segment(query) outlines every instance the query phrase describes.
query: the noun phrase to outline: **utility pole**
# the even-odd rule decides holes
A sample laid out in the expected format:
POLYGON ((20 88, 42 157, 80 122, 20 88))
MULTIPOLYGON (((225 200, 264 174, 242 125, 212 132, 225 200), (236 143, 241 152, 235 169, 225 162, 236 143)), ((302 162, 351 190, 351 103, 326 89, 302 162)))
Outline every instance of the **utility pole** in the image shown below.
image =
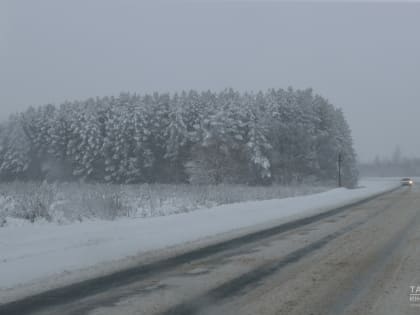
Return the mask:
POLYGON ((342 154, 340 151, 338 154, 338 187, 342 187, 341 170, 341 166, 343 159, 342 154))

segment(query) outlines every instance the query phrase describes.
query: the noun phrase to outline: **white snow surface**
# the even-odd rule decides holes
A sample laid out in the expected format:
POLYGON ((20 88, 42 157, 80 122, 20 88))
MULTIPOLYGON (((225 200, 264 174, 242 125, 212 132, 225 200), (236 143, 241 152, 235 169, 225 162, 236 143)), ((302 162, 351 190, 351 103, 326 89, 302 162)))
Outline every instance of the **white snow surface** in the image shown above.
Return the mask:
POLYGON ((61 226, 52 224, 33 224, 13 225, 0 228, 0 303, 54 287, 117 270, 127 265, 124 261, 138 262, 149 253, 163 251, 187 244, 203 245, 211 239, 219 241, 224 238, 240 235, 277 224, 349 204, 389 190, 399 185, 399 181, 395 179, 368 179, 360 182, 360 187, 356 189, 348 189, 340 188, 317 194, 288 198, 230 204, 193 212, 153 218, 121 219, 114 221, 90 221, 61 226))

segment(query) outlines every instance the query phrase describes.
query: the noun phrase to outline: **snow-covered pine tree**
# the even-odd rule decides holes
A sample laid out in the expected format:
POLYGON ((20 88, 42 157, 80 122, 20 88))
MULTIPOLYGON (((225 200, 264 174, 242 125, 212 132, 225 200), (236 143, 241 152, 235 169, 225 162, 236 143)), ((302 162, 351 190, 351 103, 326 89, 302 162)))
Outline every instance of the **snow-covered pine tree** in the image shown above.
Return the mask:
POLYGON ((99 106, 94 99, 90 99, 83 103, 83 110, 80 114, 81 123, 79 131, 80 132, 81 142, 78 147, 79 151, 78 168, 76 171, 80 177, 87 180, 100 178, 102 174, 101 168, 103 167, 101 156, 101 149, 103 145, 102 130, 100 121, 98 117, 100 104, 99 106))
POLYGON ((314 141, 316 150, 317 162, 319 166, 317 177, 322 181, 335 181, 337 176, 337 161, 339 148, 337 146, 337 131, 335 119, 335 108, 320 96, 315 96, 313 103, 315 112, 318 119, 318 123, 316 127, 316 137, 314 141))
POLYGON ((16 115, 12 115, 6 125, 4 126, 2 136, 2 155, 0 168, 1 180, 27 179, 27 172, 31 162, 31 154, 32 150, 31 146, 31 142, 28 138, 24 130, 22 122, 22 118, 16 115))
POLYGON ((168 182, 167 168, 164 167, 165 163, 166 144, 165 133, 169 124, 169 119, 170 95, 166 93, 161 95, 155 92, 152 96, 148 95, 143 99, 146 109, 146 113, 148 123, 146 128, 150 133, 146 145, 151 154, 148 165, 149 172, 148 173, 148 182, 168 182))
POLYGON ((129 162, 128 182, 147 182, 150 177, 151 172, 154 162, 153 154, 148 145, 149 140, 151 133, 148 129, 148 120, 146 110, 141 98, 137 98, 134 100, 132 121, 133 125, 133 142, 132 155, 129 162))
POLYGON ((244 152, 245 128, 244 122, 240 118, 241 114, 237 111, 240 105, 240 95, 231 89, 222 92, 218 95, 213 112, 208 113, 208 116, 203 118, 199 126, 196 126, 196 137, 195 142, 192 148, 191 159, 186 163, 187 169, 191 182, 218 184, 224 182, 246 182, 247 170, 247 165, 244 152))
POLYGON ((117 99, 111 97, 108 101, 106 109, 105 108, 103 127, 103 142, 101 150, 104 161, 104 180, 107 182, 122 182, 123 178, 120 169, 120 162, 122 158, 121 151, 122 144, 120 142, 120 131, 122 120, 122 112, 117 99))
POLYGON ((186 176, 183 163, 188 157, 189 146, 191 141, 187 126, 184 120, 185 114, 185 105, 187 104, 181 102, 177 94, 175 94, 171 100, 171 104, 169 109, 168 124, 164 134, 164 137, 166 141, 165 146, 165 155, 164 157, 167 162, 168 172, 168 180, 171 182, 186 182, 186 176))
POLYGON ((271 183, 272 178, 271 169, 271 163, 269 159, 270 151, 272 148, 266 136, 267 132, 267 128, 264 117, 261 112, 262 106, 258 106, 255 98, 251 95, 245 95, 243 100, 244 104, 243 108, 246 112, 245 124, 246 130, 245 143, 246 141, 246 150, 249 167, 248 183, 255 184, 266 184, 271 183))
POLYGON ((341 109, 335 109, 335 120, 337 128, 336 135, 337 133, 337 145, 338 151, 341 156, 342 160, 342 184, 347 187, 351 188, 357 186, 358 177, 357 160, 356 154, 353 148, 353 143, 351 135, 351 131, 347 122, 341 109))
POLYGON ((56 108, 52 105, 47 105, 36 108, 30 108, 25 112, 21 114, 21 124, 27 138, 30 142, 30 146, 31 150, 29 154, 30 156, 30 163, 26 174, 31 178, 39 180, 44 179, 45 175, 44 167, 49 157, 49 148, 51 144, 51 140, 49 135, 49 131, 53 122, 53 119, 56 113, 56 108))

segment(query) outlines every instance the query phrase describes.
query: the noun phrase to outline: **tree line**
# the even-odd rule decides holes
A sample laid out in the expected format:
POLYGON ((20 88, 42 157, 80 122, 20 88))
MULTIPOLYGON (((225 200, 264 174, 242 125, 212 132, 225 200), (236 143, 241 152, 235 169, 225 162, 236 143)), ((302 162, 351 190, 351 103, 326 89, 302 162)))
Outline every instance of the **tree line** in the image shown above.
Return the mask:
POLYGON ((281 183, 285 184, 312 181, 333 182, 337 176, 337 157, 340 152, 344 158, 342 171, 344 184, 353 187, 357 181, 356 157, 353 147, 350 129, 341 110, 336 108, 324 98, 314 94, 311 89, 297 90, 290 88, 253 93, 240 93, 232 89, 227 89, 217 93, 210 91, 201 92, 193 91, 172 94, 158 93, 142 95, 122 93, 117 97, 90 98, 84 101, 66 102, 58 106, 48 105, 33 107, 19 114, 12 115, 7 122, 0 125, 0 180, 81 180, 114 183, 177 183, 184 182, 217 184, 221 183, 262 184, 281 183))
POLYGON ((407 177, 420 176, 420 158, 416 157, 405 157, 401 152, 401 150, 398 145, 391 157, 382 157, 376 156, 373 160, 368 162, 360 163, 358 167, 360 172, 363 176, 372 177, 407 177))

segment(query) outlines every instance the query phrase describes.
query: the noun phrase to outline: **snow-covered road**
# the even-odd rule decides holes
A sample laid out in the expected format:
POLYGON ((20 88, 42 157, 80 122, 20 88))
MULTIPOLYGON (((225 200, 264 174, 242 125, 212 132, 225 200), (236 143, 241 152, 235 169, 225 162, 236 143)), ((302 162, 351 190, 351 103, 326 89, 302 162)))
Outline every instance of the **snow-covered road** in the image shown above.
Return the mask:
POLYGON ((115 221, 92 221, 62 226, 52 224, 11 226, 0 229, 0 303, 72 282, 110 272, 151 257, 150 253, 161 253, 170 251, 175 247, 195 246, 218 239, 246 233, 252 230, 260 229, 355 202, 391 189, 399 185, 398 181, 394 179, 379 180, 371 179, 361 182, 361 188, 350 190, 342 188, 312 195, 290 198, 232 204, 181 214, 145 219, 122 219, 115 221))

